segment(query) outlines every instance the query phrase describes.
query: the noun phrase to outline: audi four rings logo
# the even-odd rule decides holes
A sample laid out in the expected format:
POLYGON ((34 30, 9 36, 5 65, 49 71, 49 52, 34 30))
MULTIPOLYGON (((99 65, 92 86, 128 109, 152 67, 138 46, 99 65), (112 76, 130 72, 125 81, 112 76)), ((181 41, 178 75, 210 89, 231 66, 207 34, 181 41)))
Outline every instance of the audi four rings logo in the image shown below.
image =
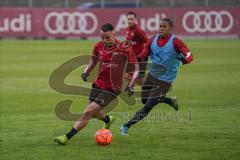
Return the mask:
POLYGON ((233 26, 233 18, 231 14, 229 12, 225 11, 215 12, 217 11, 212 11, 208 12, 204 11, 195 12, 193 11, 188 11, 183 17, 183 21, 182 21, 184 29, 188 32, 192 33, 197 32, 203 33, 208 32, 228 32, 233 26), (191 19, 192 21, 192 25, 189 25, 188 23, 191 19))
POLYGON ((98 21, 96 16, 92 13, 88 12, 83 13, 75 12, 71 13, 67 12, 60 12, 62 13, 55 12, 51 12, 45 17, 44 24, 45 28, 49 33, 54 34, 91 34, 96 31, 98 25, 98 21))

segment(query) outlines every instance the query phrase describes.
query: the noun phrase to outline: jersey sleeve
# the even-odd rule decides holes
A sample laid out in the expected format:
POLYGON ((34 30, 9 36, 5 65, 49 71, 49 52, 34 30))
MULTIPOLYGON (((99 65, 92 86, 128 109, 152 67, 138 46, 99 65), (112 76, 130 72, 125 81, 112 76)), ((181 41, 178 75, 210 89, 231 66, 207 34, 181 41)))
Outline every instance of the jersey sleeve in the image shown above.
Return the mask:
POLYGON ((87 66, 84 71, 84 73, 85 73, 89 74, 94 68, 98 62, 98 53, 97 48, 98 50, 98 45, 97 43, 94 47, 92 54, 92 55, 87 66))
POLYGON ((181 54, 185 57, 183 57, 185 60, 185 64, 187 64, 193 61, 193 56, 189 49, 183 41, 176 37, 175 37, 173 41, 174 47, 177 53, 181 54))
POLYGON ((99 44, 97 44, 99 43, 95 44, 94 49, 93 47, 92 57, 96 57, 94 58, 98 59, 98 50, 97 52, 99 44))
POLYGON ((154 37, 154 36, 149 40, 148 41, 145 46, 143 50, 139 56, 142 60, 143 60, 149 56, 151 52, 151 45, 153 41, 154 37))

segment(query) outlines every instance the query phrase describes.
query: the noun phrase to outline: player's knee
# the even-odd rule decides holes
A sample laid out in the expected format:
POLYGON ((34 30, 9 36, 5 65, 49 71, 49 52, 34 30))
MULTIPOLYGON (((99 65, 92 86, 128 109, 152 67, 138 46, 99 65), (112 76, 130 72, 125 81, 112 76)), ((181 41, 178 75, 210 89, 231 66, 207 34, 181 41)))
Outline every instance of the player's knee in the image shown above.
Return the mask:
POLYGON ((156 105, 161 102, 161 99, 158 97, 149 97, 147 101, 147 104, 150 105, 156 105))
POLYGON ((158 97, 157 99, 159 103, 163 103, 165 98, 165 96, 161 96, 163 97, 158 97))
POLYGON ((159 103, 157 98, 149 98, 146 103, 144 107, 142 108, 141 112, 146 113, 144 114, 148 114, 152 109, 153 108, 159 103))

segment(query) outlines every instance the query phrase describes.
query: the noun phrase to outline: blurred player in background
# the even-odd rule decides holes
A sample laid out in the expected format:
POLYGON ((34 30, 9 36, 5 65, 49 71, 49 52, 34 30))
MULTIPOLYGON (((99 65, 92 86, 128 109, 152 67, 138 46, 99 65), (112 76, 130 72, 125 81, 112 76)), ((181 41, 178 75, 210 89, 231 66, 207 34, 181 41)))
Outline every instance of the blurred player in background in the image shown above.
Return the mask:
POLYGON ((179 60, 184 64, 190 63, 193 59, 192 53, 190 52, 188 48, 183 41, 176 37, 172 34, 173 24, 173 20, 166 18, 161 20, 159 27, 159 33, 151 38, 149 42, 147 43, 146 47, 143 51, 138 58, 143 58, 150 56, 152 62, 149 73, 143 85, 141 97, 142 99, 142 103, 145 104, 143 108, 138 111, 131 120, 129 120, 126 124, 121 127, 121 135, 128 135, 128 129, 133 125, 144 118, 156 105, 160 103, 164 103, 168 104, 176 110, 178 110, 178 105, 175 97, 168 98, 166 95, 171 85, 174 81, 176 79, 177 73, 179 66, 179 60))
MULTIPOLYGON (((144 48, 146 43, 147 43, 148 39, 145 32, 138 26, 137 21, 137 17, 135 13, 130 11, 130 12, 127 13, 128 25, 128 26, 125 33, 126 33, 126 39, 132 46, 133 51, 137 57, 140 53, 141 53, 144 48)), ((147 56, 142 59, 138 59, 140 71, 139 72, 138 78, 136 79, 136 83, 137 83, 141 86, 142 86, 144 79, 146 67, 147 65, 148 58, 147 56)), ((127 73, 127 79, 130 79, 132 75, 131 73, 127 73)), ((130 66, 128 66, 127 72, 129 72, 129 70, 131 70, 130 66)))
POLYGON ((122 86, 123 81, 124 69, 127 61, 133 65, 135 69, 132 78, 125 89, 128 93, 130 97, 133 93, 133 88, 135 80, 138 74, 138 66, 136 58, 132 50, 131 46, 126 45, 125 43, 121 43, 116 39, 115 34, 114 27, 111 23, 107 23, 101 26, 101 36, 102 40, 95 45, 92 56, 88 65, 81 76, 84 81, 87 81, 87 78, 98 62, 99 62, 99 71, 97 77, 92 85, 92 89, 89 98, 90 103, 88 104, 79 120, 75 122, 73 127, 67 134, 53 138, 58 144, 64 145, 76 134, 85 127, 92 118, 97 118, 105 122, 104 128, 108 129, 113 122, 115 118, 106 114, 102 109, 106 106, 112 101, 120 94, 122 86))

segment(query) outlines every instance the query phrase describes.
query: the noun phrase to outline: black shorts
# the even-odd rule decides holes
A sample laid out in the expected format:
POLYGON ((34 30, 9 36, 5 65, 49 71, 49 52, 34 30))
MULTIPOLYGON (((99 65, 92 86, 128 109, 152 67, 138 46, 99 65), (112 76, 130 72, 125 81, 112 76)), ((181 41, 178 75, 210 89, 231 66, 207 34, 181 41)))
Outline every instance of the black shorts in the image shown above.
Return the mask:
POLYGON ((142 102, 146 102, 149 98, 164 97, 167 93, 170 87, 171 87, 171 83, 166 82, 153 77, 150 73, 149 73, 143 85, 141 94, 142 102))
POLYGON ((102 89, 99 87, 94 83, 92 85, 92 89, 90 93, 89 98, 90 103, 93 102, 94 102, 101 106, 101 107, 105 107, 106 106, 120 94, 120 92, 116 92, 113 90, 106 90, 102 89))

